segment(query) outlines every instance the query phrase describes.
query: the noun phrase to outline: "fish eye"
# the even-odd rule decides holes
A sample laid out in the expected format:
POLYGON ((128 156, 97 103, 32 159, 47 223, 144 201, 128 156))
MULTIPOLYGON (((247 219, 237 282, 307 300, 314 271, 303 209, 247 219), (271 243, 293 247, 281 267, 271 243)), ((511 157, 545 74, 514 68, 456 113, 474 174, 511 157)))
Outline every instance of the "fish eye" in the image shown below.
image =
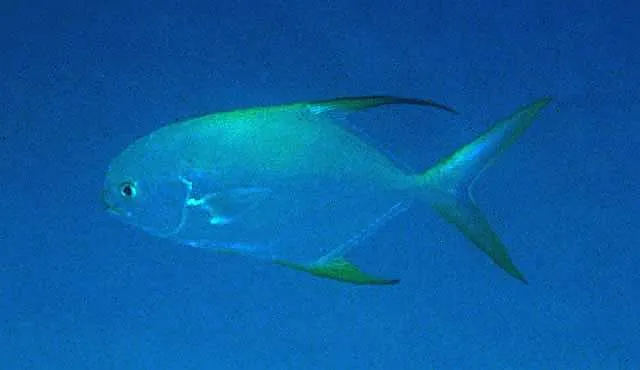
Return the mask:
POLYGON ((137 192, 136 188, 134 183, 129 182, 125 182, 120 185, 120 195, 125 198, 132 199, 136 196, 137 192))

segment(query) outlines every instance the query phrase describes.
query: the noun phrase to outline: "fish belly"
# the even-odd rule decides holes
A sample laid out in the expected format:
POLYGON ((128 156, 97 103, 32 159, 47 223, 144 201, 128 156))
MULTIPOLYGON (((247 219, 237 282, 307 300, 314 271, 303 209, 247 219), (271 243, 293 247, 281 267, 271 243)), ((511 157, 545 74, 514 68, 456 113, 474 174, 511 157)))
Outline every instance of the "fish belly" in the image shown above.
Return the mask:
POLYGON ((284 260, 299 263, 308 263, 331 254, 344 254, 372 234, 388 220, 405 209, 411 201, 404 194, 378 188, 374 185, 345 183, 314 178, 283 184, 263 184, 256 188, 262 190, 264 195, 246 199, 212 199, 207 207, 185 207, 183 225, 174 237, 178 242, 192 246, 242 254, 269 260, 284 260), (215 215, 216 201, 224 203, 219 215, 215 215))

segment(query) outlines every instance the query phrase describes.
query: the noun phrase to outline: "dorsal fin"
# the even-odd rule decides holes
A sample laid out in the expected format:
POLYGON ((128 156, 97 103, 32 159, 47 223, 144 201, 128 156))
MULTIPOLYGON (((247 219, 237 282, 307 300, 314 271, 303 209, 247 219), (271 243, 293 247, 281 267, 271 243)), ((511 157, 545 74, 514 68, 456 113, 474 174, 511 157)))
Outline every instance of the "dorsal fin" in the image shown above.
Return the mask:
POLYGON ((328 100, 313 101, 302 103, 307 106, 315 113, 319 113, 335 111, 352 112, 379 107, 385 105, 401 104, 406 105, 415 105, 432 107, 456 114, 458 113, 456 110, 444 104, 436 102, 432 100, 415 98, 408 98, 389 96, 361 96, 359 97, 341 97, 328 100))

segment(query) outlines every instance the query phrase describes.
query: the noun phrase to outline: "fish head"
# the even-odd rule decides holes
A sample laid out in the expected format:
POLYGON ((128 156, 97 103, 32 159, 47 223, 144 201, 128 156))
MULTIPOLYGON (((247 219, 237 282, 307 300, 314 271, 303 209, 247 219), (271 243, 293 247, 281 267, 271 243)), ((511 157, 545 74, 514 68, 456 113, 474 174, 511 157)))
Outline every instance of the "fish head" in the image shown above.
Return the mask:
POLYGON ((175 161, 171 156, 171 151, 165 148, 154 150, 149 149, 160 148, 146 139, 134 143, 117 156, 110 164, 105 177, 102 200, 107 211, 126 223, 142 229, 147 232, 156 236, 167 237, 178 232, 181 227, 185 217, 185 209, 189 196, 189 183, 184 180, 176 170, 175 161))

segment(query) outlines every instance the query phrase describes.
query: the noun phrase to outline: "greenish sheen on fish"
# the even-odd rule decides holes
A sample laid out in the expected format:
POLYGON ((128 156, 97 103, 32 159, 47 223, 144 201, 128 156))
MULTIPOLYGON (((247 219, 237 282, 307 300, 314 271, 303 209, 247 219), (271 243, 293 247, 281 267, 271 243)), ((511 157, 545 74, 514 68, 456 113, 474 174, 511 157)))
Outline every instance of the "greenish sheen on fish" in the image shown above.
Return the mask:
POLYGON ((379 277, 365 272, 349 260, 349 252, 378 230, 389 220, 416 203, 431 205, 446 221, 456 226, 476 246, 508 274, 524 282, 525 277, 511 260, 505 247, 474 202, 469 191, 474 179, 525 131, 551 99, 544 98, 524 107, 496 124, 478 138, 424 172, 413 173, 400 167, 336 118, 365 109, 394 104, 418 105, 456 113, 452 108, 431 100, 385 96, 363 96, 260 107, 212 114, 167 125, 135 141, 113 160, 106 175, 103 200, 108 210, 124 221, 158 237, 170 239, 184 245, 249 256, 321 277, 357 284, 395 284, 397 279, 379 277))

